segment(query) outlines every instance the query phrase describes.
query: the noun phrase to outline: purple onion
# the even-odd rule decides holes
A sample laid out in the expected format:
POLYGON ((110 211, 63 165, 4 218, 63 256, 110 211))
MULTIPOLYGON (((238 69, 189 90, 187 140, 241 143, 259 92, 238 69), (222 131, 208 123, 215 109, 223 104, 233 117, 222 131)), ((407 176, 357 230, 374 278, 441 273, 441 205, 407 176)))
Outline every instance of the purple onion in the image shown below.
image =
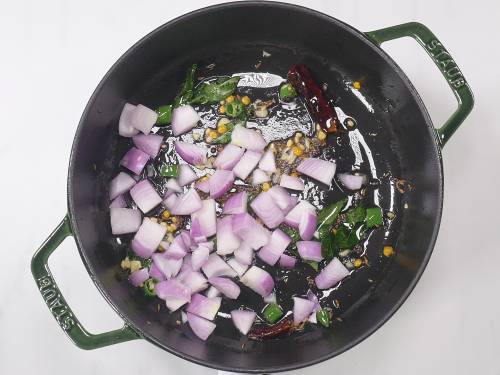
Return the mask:
POLYGON ((215 171, 215 173, 208 179, 209 183, 210 197, 216 199, 222 197, 226 192, 232 188, 234 181, 234 175, 232 171, 229 171, 220 169, 215 171))
POLYGON ((268 149, 262 156, 259 162, 259 169, 269 173, 274 173, 276 170, 276 165, 274 153, 271 149, 268 149))
POLYGON ((366 183, 367 177, 364 175, 358 174, 360 175, 344 174, 338 174, 338 178, 342 185, 348 189, 353 190, 360 190, 364 183, 366 183))
POLYGON ((165 187, 169 190, 165 196, 166 199, 168 194, 169 195, 173 193, 181 193, 183 190, 176 179, 172 178, 170 180, 169 178, 165 184, 165 187))
POLYGON ((234 233, 243 241, 247 243, 255 250, 256 250, 268 243, 270 236, 270 232, 257 222, 252 216, 247 213, 243 213, 241 214, 233 215, 232 226, 234 233))
POLYGON ((246 265, 250 265, 252 262, 254 253, 252 248, 251 247, 251 246, 244 242, 242 242, 239 247, 235 250, 234 251, 234 255, 237 261, 241 263, 246 265))
POLYGON ((221 255, 225 255, 230 254, 239 247, 241 241, 240 241, 239 237, 235 235, 232 229, 232 216, 229 215, 222 218, 218 219, 217 224, 217 254, 221 255))
POLYGON ((130 190, 137 182, 130 176, 124 172, 120 172, 116 177, 111 180, 109 188, 109 194, 110 200, 114 199, 120 195, 130 190))
POLYGON ((178 198, 179 197, 175 194, 171 194, 173 195, 170 195, 163 200, 163 204, 166 208, 170 210, 176 205, 178 198))
POLYGON ((152 209, 161 203, 162 199, 156 191, 151 183, 147 180, 141 180, 130 190, 130 194, 132 198, 137 205, 143 213, 149 212, 152 209))
POLYGON ((232 310, 231 313, 231 317, 234 324, 237 329, 245 336, 250 330, 255 320, 256 314, 255 312, 247 310, 232 310))
POLYGON ((317 216, 315 211, 310 210, 306 210, 302 213, 299 225, 299 233, 301 238, 306 241, 311 240, 316 230, 317 224, 317 216))
POLYGON ((131 112, 130 117, 130 123, 134 128, 139 130, 145 134, 149 134, 152 128, 155 124, 159 115, 153 110, 139 103, 131 112))
POLYGON ((207 180, 202 180, 204 181, 200 181, 195 184, 195 187, 199 190, 205 193, 209 193, 210 189, 209 181, 207 180))
POLYGON ((174 277, 178 274, 180 270, 183 265, 183 259, 176 259, 167 257, 165 253, 154 253, 151 257, 153 262, 156 266, 162 273, 165 277, 167 279, 174 277))
POLYGON ((171 128, 174 136, 178 136, 183 134, 189 131, 196 126, 201 119, 197 112, 196 112, 192 106, 188 105, 184 105, 174 109, 172 112, 171 128))
POLYGON ((238 214, 247 212, 247 204, 248 194, 246 191, 242 191, 231 195, 224 204, 223 210, 222 214, 238 214))
POLYGON ((205 295, 207 298, 211 298, 220 296, 221 294, 215 287, 211 286, 210 286, 206 292, 205 295))
POLYGON ((110 203, 109 208, 125 208, 127 207, 127 203, 123 194, 118 196, 110 203))
POLYGON ((210 250, 206 246, 200 245, 192 252, 191 262, 193 270, 198 271, 207 261, 209 257, 210 250))
POLYGON ((151 220, 145 217, 142 223, 134 237, 131 243, 132 248, 136 254, 143 258, 149 258, 152 254, 158 247, 160 243, 165 235, 166 231, 166 227, 156 223, 151 220))
POLYGON ((248 150, 258 151, 262 151, 266 147, 267 143, 263 137, 255 130, 246 128, 240 125, 236 125, 233 130, 231 136, 231 143, 237 146, 242 147, 248 150))
POLYGON ((210 278, 216 276, 226 276, 233 277, 237 275, 235 271, 218 255, 216 253, 212 253, 209 257, 205 264, 201 267, 203 271, 207 278, 210 278))
POLYGON ((252 178, 252 185, 257 186, 269 181, 270 181, 270 178, 268 174, 262 170, 260 169, 256 169, 253 171, 252 178))
POLYGON ((183 277, 179 276, 178 278, 180 282, 181 282, 191 290, 191 293, 197 293, 202 291, 208 288, 208 284, 206 279, 201 272, 195 271, 189 271, 191 272, 184 273, 183 277))
POLYGON ((131 121, 131 115, 136 106, 129 103, 125 103, 120 116, 119 123, 119 134, 124 137, 131 137, 139 133, 139 130, 135 129, 132 125, 130 119, 131 121))
POLYGON ((246 272, 249 266, 241 263, 234 257, 231 257, 227 262, 227 263, 234 271, 236 277, 236 275, 240 277, 246 272))
POLYGON ((282 174, 280 180, 280 186, 290 189, 295 190, 302 191, 305 189, 305 185, 303 181, 298 177, 291 176, 284 174, 282 174))
POLYGON ((174 207, 172 207, 171 212, 174 215, 188 215, 192 214, 202 208, 202 202, 198 194, 194 188, 191 188, 185 193, 179 196, 174 207))
POLYGON ((275 229, 272 234, 269 243, 262 247, 258 254, 259 258, 271 266, 275 265, 291 242, 291 238, 279 229, 275 229))
POLYGON ((212 199, 208 199, 201 201, 201 208, 193 213, 191 215, 191 225, 190 234, 192 238, 201 237, 210 237, 216 233, 216 210, 215 201, 212 199))
POLYGON ((140 211, 132 209, 124 208, 117 208, 110 208, 110 219, 112 231, 112 234, 118 235, 137 232, 141 224, 141 215, 140 211))
POLYGON ((137 175, 140 175, 145 166, 149 159, 149 155, 135 147, 133 147, 124 155, 119 164, 128 169, 137 175))
POLYGON ((296 263, 296 258, 288 255, 287 254, 283 254, 280 256, 279 263, 280 267, 288 269, 294 268, 296 263))
POLYGON ((233 299, 237 299, 241 291, 239 286, 233 281, 227 278, 221 277, 213 277, 208 279, 209 283, 220 291, 224 295, 228 298, 233 299))
POLYGON ((190 327, 196 336, 205 341, 212 333, 216 327, 216 324, 210 321, 197 316, 193 314, 187 313, 187 321, 190 327))
MULTIPOLYGON (((150 264, 152 265, 151 266, 149 272, 150 277, 158 281, 162 281, 166 279, 165 275, 164 274, 157 266, 154 262, 150 264)), ((155 255, 154 253, 153 256, 155 255)))
POLYGON ((190 289, 178 281, 174 279, 168 279, 170 280, 161 281, 155 285, 155 292, 158 297, 166 301, 167 307, 171 312, 176 310, 185 304, 191 302, 191 293, 190 289))
POLYGON ((184 186, 189 184, 196 180, 198 178, 196 174, 189 165, 185 164, 180 164, 178 167, 178 175, 177 180, 180 186, 184 186))
POLYGON ((179 156, 188 163, 192 165, 203 165, 207 162, 206 156, 208 149, 204 147, 190 143, 185 142, 181 141, 175 141, 175 149, 179 156))
POLYGON ((290 195, 283 187, 279 186, 272 186, 267 192, 271 197, 275 203, 281 210, 285 216, 297 203, 297 198, 290 195))
POLYGON ((319 262, 323 260, 323 257, 321 251, 321 243, 317 241, 299 241, 296 243, 299 254, 302 259, 306 260, 319 262))
POLYGON ((267 296, 273 291, 274 287, 274 283, 273 279, 270 274, 266 271, 262 269, 255 266, 252 266, 241 278, 241 282, 255 292, 259 294, 263 297, 267 296))
POLYGON ((128 279, 131 284, 137 287, 141 286, 148 278, 149 280, 149 274, 147 268, 143 268, 133 272, 130 274, 128 279))
POLYGON ((315 281, 316 286, 320 289, 326 289, 330 288, 336 284, 344 278, 350 274, 349 270, 342 264, 338 258, 333 258, 327 266, 316 276, 315 281))
POLYGON ((208 298, 201 294, 198 293, 191 296, 191 302, 187 305, 186 310, 189 313, 191 313, 203 318, 210 320, 214 319, 220 307, 221 303, 221 297, 208 298))
MULTIPOLYGON (((198 246, 203 246, 208 248, 210 252, 214 250, 214 245, 213 241, 207 241, 205 237, 204 240, 199 242, 197 242, 198 246)), ((196 240, 195 241, 196 243, 196 240)))
POLYGON ((293 297, 294 305, 293 310, 293 314, 294 324, 299 324, 308 319, 314 308, 315 304, 311 301, 307 299, 297 297, 293 297))
POLYGON ((284 221, 284 215, 282 211, 274 201, 271 196, 268 192, 263 191, 251 202, 250 206, 255 214, 261 219, 268 228, 275 228, 284 221))
POLYGON ((188 249, 185 245, 180 235, 177 235, 174 239, 165 253, 167 257, 174 259, 182 259, 187 253, 188 249))
POLYGON ((142 151, 146 153, 154 159, 158 154, 161 146, 163 142, 163 136, 154 134, 138 134, 133 137, 133 142, 136 147, 142 151))
POLYGON ((310 177, 329 186, 330 186, 334 176, 336 168, 336 164, 332 162, 320 159, 314 158, 306 158, 301 162, 297 168, 297 171, 310 177))
POLYGON ((244 152, 242 148, 231 144, 227 144, 224 148, 218 155, 215 160, 214 164, 217 169, 230 170, 236 165, 241 158, 244 152))
POLYGON ((235 176, 243 180, 245 180, 250 174, 257 165, 261 157, 262 153, 257 151, 247 150, 236 165, 234 166, 233 171, 235 176))
POLYGON ((304 212, 308 211, 314 211, 315 213, 315 207, 307 201, 303 200, 298 203, 285 217, 285 223, 290 226, 294 228, 298 228, 300 223, 301 218, 304 212))

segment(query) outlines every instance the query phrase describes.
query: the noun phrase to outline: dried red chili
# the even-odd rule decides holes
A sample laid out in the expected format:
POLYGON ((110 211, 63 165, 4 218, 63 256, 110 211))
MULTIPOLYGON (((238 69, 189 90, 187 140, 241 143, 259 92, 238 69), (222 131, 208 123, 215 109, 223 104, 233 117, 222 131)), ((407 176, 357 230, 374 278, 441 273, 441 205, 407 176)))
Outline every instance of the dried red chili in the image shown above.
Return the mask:
POLYGON ((308 68, 303 64, 295 64, 290 69, 288 73, 288 79, 295 89, 304 100, 313 118, 321 127, 326 133, 335 133, 338 129, 340 124, 334 108, 330 103, 324 92, 318 84, 314 80, 308 68))
POLYGON ((285 318, 278 323, 274 325, 270 326, 266 326, 262 328, 258 328, 256 327, 252 329, 249 333, 249 337, 254 338, 262 339, 275 337, 284 333, 290 332, 294 328, 293 321, 289 318, 285 318))

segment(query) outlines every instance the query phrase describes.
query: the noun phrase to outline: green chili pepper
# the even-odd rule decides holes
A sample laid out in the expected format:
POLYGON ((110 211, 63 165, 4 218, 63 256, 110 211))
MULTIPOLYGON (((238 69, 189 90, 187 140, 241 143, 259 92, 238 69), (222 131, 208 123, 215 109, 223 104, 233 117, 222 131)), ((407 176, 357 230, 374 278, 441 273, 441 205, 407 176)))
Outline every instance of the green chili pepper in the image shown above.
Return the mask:
POLYGON ((222 100, 226 99, 229 95, 233 94, 236 89, 238 83, 241 78, 237 76, 233 77, 227 78, 222 78, 213 82, 209 82, 203 83, 199 86, 194 94, 194 97, 189 101, 193 104, 210 104, 217 103, 222 100))
POLYGON ((173 107, 178 107, 189 103, 193 97, 194 93, 194 79, 197 67, 197 64, 193 64, 187 71, 186 74, 185 79, 181 88, 180 92, 174 100, 173 107))
POLYGON ((288 101, 292 98, 297 96, 297 93, 293 86, 289 83, 286 83, 281 86, 279 90, 279 95, 280 99, 284 101, 288 101))
POLYGON ((330 319, 330 315, 329 311, 324 309, 321 309, 316 312, 316 318, 318 322, 322 325, 327 328, 329 327, 331 323, 330 319))
POLYGON ((174 164, 163 164, 160 168, 160 175, 164 177, 170 177, 177 178, 178 176, 178 165, 174 164))
POLYGON ((317 272, 319 268, 319 263, 316 261, 303 261, 310 266, 317 272))
POLYGON ((221 135, 211 142, 213 144, 226 144, 230 142, 231 141, 232 129, 233 131, 235 124, 232 122, 230 122, 226 124, 226 129, 227 129, 225 133, 221 135))
POLYGON ((166 104, 168 105, 164 105, 157 108, 156 111, 158 114, 158 118, 156 124, 156 125, 160 126, 164 126, 170 124, 172 116, 172 111, 173 105, 171 104, 166 104))
POLYGON ((245 108, 244 106, 241 102, 237 100, 233 100, 233 101, 225 105, 226 109, 226 115, 230 117, 237 117, 239 116, 244 112, 245 108))
POLYGON ((336 220, 339 214, 345 206, 347 202, 347 198, 346 198, 334 203, 322 209, 319 213, 317 219, 318 224, 317 229, 321 239, 325 235, 330 232, 331 227, 336 220))
POLYGON ((277 322, 283 316, 283 312, 279 305, 275 303, 271 303, 266 306, 266 307, 263 312, 265 318, 269 323, 273 324, 277 322))
POLYGON ((154 290, 156 282, 155 279, 151 278, 150 278, 143 283, 143 290, 145 295, 148 296, 152 297, 156 295, 155 290, 154 290))
POLYGON ((370 208, 367 208, 366 211, 366 220, 365 220, 367 228, 371 228, 382 225, 383 224, 382 215, 382 211, 380 207, 374 207, 370 208))

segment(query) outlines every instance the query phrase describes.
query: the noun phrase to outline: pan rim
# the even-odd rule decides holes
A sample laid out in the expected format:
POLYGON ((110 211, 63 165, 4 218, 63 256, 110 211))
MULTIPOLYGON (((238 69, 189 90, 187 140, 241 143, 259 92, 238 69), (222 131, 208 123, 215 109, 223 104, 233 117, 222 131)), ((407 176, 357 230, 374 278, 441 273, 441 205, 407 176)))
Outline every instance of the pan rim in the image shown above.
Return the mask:
POLYGON ((390 56, 363 33, 352 26, 329 15, 306 7, 282 2, 268 1, 236 1, 206 7, 187 13, 165 23, 144 36, 126 51, 111 67, 100 81, 90 98, 80 118, 71 149, 68 171, 67 188, 68 213, 79 253, 90 277, 103 297, 118 315, 141 337, 172 354, 199 365, 229 372, 254 373, 263 373, 289 371, 295 370, 314 365, 337 356, 357 345, 370 336, 388 321, 403 304, 411 293, 420 279, 432 254, 439 230, 442 215, 444 182, 442 157, 436 132, 424 103, 414 86, 404 72, 390 56), (413 279, 397 301, 389 310, 364 333, 342 347, 325 355, 300 363, 279 365, 263 368, 243 368, 228 366, 214 361, 208 362, 184 353, 166 345, 139 328, 117 307, 92 268, 85 252, 74 213, 73 191, 74 167, 78 142, 87 117, 92 108, 99 93, 115 69, 148 39, 194 16, 208 12, 223 11, 228 8, 243 7, 250 6, 273 7, 302 12, 305 16, 319 17, 333 23, 347 31, 367 44, 388 63, 406 86, 409 92, 413 97, 426 121, 426 125, 434 140, 433 144, 438 162, 437 166, 439 178, 439 201, 434 229, 430 237, 429 246, 421 264, 413 279))

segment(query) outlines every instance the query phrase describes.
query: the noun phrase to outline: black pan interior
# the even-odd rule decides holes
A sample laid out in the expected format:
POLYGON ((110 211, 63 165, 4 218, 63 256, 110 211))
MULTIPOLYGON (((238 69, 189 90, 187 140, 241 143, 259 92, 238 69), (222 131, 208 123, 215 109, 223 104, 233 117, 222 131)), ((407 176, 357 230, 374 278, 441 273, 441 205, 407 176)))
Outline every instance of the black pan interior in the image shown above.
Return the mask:
POLYGON ((250 2, 228 4, 208 8, 186 15, 163 26, 139 42, 114 65, 94 93, 82 117, 73 146, 68 183, 69 209, 79 248, 90 274, 105 297, 120 315, 152 342, 180 356, 205 365, 233 371, 269 372, 297 368, 320 361, 340 353, 360 341, 381 325, 399 306, 413 288, 428 260, 437 234, 442 206, 442 169, 440 156, 431 122, 415 90, 392 60, 355 30, 337 20, 304 8, 277 3, 250 2), (285 75, 290 65, 299 62, 307 64, 317 77, 328 84, 328 92, 345 112, 355 117, 369 147, 372 151, 380 181, 379 194, 381 206, 397 215, 390 227, 372 234, 368 246, 373 266, 357 273, 344 283, 338 293, 342 298, 341 315, 344 321, 332 329, 310 328, 296 335, 266 342, 251 341, 241 337, 234 329, 219 327, 206 343, 196 339, 189 329, 177 326, 179 315, 156 311, 157 302, 147 300, 125 282, 119 264, 125 251, 111 234, 108 217, 107 186, 123 153, 119 146, 117 131, 118 118, 124 102, 143 103, 153 108, 172 100, 189 64, 196 62, 202 67, 215 62, 215 70, 206 73, 212 75, 255 70, 255 64, 263 60, 259 70, 285 75), (373 113, 353 94, 345 88, 344 80, 362 80, 363 93, 373 108, 373 113), (402 195, 394 189, 391 176, 409 180, 415 189, 402 195), (388 261, 381 256, 382 246, 389 243, 395 247, 396 255, 388 261), (263 48, 273 56, 262 59, 263 48))

